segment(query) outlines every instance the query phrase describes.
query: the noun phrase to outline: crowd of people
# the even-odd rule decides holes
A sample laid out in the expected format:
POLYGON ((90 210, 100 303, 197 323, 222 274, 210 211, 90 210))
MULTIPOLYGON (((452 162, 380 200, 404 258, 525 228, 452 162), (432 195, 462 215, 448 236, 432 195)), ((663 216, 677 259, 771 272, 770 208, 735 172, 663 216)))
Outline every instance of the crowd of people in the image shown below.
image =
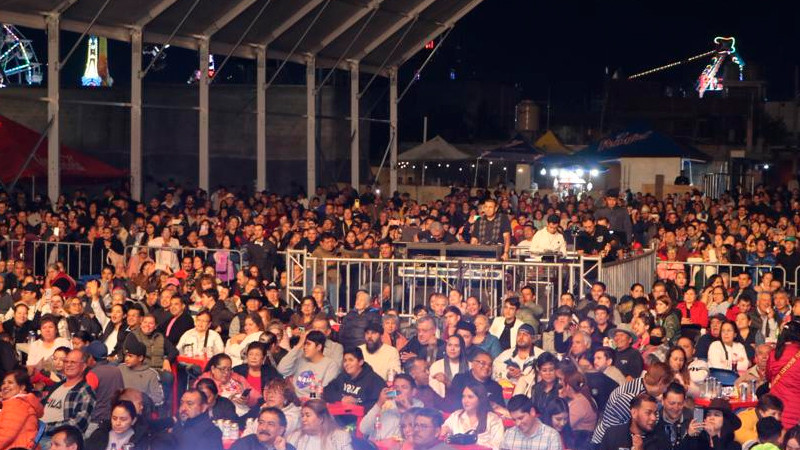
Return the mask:
POLYGON ((311 198, 217 190, 209 195, 170 186, 158 197, 142 204, 110 189, 91 202, 81 190, 54 203, 0 193, 0 314, 4 315, 0 337, 0 449, 257 449, 336 450, 369 448, 427 450, 474 444, 495 450, 562 449, 800 449, 800 404, 790 401, 800 385, 800 301, 794 295, 796 225, 800 222, 800 194, 779 189, 712 199, 695 192, 665 197, 609 191, 602 199, 531 195, 500 188, 494 192, 455 190, 443 199, 423 205, 400 193, 389 198, 337 188, 319 189, 311 198), (469 243, 501 246, 501 259, 509 259, 511 246, 526 247, 534 254, 567 253, 567 249, 613 261, 636 247, 653 246, 661 259, 653 285, 632 284, 629 292, 609 292, 599 280, 585 292, 562 292, 550 317, 544 317, 533 286, 522 284, 500 300, 466 295, 458 288, 431 293, 407 315, 395 308, 404 292, 385 285, 332 298, 330 288, 313 282, 299 303, 290 304, 284 296, 290 270, 278 252, 295 248, 321 257, 340 256, 381 260, 394 258, 403 242, 469 243), (742 384, 755 387, 756 406, 734 410, 742 384), (365 413, 358 419, 333 413, 332 405, 357 405, 365 413), (728 379, 725 396, 709 395, 708 378, 728 379))

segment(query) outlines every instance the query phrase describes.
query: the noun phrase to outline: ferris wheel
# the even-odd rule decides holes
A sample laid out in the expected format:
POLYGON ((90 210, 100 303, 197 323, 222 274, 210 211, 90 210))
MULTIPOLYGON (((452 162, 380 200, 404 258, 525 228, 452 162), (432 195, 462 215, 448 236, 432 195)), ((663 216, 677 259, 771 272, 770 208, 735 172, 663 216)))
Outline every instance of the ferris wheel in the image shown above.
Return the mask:
POLYGON ((40 84, 42 80, 42 69, 30 41, 25 38, 13 25, 0 24, 0 88, 10 85, 27 85, 40 84))

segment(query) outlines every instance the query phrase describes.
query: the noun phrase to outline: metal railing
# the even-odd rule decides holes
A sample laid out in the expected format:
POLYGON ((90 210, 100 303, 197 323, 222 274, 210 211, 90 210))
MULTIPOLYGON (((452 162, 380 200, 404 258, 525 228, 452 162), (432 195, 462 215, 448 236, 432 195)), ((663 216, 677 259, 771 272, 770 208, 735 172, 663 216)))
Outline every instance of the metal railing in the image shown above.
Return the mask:
POLYGON ((83 276, 99 274, 104 264, 103 262, 107 256, 108 251, 100 248, 95 248, 91 243, 64 242, 33 240, 5 240, 5 259, 21 261, 29 268, 34 276, 46 276, 48 265, 62 262, 67 273, 74 278, 77 279, 83 276))
POLYGON ((741 273, 748 272, 753 280, 759 280, 762 275, 767 272, 772 272, 778 280, 786 280, 786 271, 784 267, 780 266, 738 264, 717 262, 695 261, 672 261, 658 260, 656 263, 656 271, 660 268, 663 273, 665 270, 682 270, 687 276, 690 285, 700 287, 705 286, 710 278, 716 275, 728 274, 731 278, 737 277, 741 273), (667 269, 668 265, 673 267, 671 269, 667 269), (682 268, 676 268, 679 264, 682 268))
POLYGON ((237 272, 247 265, 246 251, 239 249, 185 247, 155 247, 146 245, 129 245, 125 247, 125 264, 127 265, 135 254, 146 251, 148 258, 156 262, 156 266, 167 265, 174 270, 179 266, 184 257, 201 257, 203 261, 214 265, 218 275, 225 274, 224 282, 234 279, 237 272), (227 254, 227 259, 217 258, 217 253, 227 254))
POLYGON ((630 256, 621 260, 599 264, 598 279, 606 285, 606 291, 610 294, 618 298, 629 292, 631 286, 635 283, 640 283, 647 288, 652 285, 656 275, 655 273, 656 251, 652 249, 645 249, 642 253, 630 256))
POLYGON ((597 267, 597 259, 580 258, 565 262, 512 262, 476 260, 372 259, 342 258, 319 258, 310 256, 303 251, 290 250, 286 253, 288 274, 285 294, 290 305, 297 303, 317 285, 322 286, 335 309, 350 310, 357 289, 366 290, 372 298, 377 298, 403 315, 411 315, 416 304, 425 304, 429 295, 435 292, 447 293, 450 289, 459 289, 465 297, 475 296, 481 300, 486 309, 497 314, 501 300, 527 285, 532 288, 537 302, 549 317, 551 310, 557 305, 558 297, 565 292, 578 293, 592 285, 587 275, 597 267))

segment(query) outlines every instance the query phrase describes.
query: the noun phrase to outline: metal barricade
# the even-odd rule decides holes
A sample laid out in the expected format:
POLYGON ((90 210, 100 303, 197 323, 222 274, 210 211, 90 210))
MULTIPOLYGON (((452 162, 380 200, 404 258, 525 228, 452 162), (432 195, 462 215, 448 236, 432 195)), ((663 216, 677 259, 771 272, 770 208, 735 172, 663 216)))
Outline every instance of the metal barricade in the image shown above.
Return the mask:
POLYGON ((104 257, 108 253, 101 248, 95 248, 91 243, 64 242, 33 240, 6 240, 5 245, 7 259, 24 262, 27 268, 29 268, 34 276, 45 276, 49 265, 61 262, 64 266, 65 272, 76 279, 86 276, 99 274, 103 266, 104 257))
POLYGON ((628 293, 632 284, 639 283, 649 288, 653 283, 655 275, 655 249, 646 249, 640 254, 634 255, 624 259, 607 263, 599 262, 598 279, 606 285, 607 292, 613 296, 619 298, 623 295, 628 293))
POLYGON ((663 275, 668 273, 671 277, 671 272, 678 270, 686 273, 690 285, 697 286, 705 286, 710 278, 715 275, 721 275, 726 274, 732 278, 736 277, 741 273, 748 272, 756 284, 764 273, 769 272, 773 273, 776 279, 782 280, 786 280, 786 269, 780 266, 739 264, 715 262, 695 261, 668 261, 658 260, 656 263, 656 269, 661 271, 663 275))
POLYGON ((148 259, 154 260, 156 264, 169 265, 174 269, 175 263, 179 266, 184 257, 201 257, 204 263, 214 264, 218 275, 224 274, 224 281, 234 280, 237 272, 247 265, 246 251, 239 249, 208 248, 188 247, 153 247, 146 245, 130 245, 125 247, 125 266, 130 263, 134 255, 146 253, 148 259), (220 256, 226 255, 227 259, 220 256))
POLYGON ((319 258, 308 255, 303 251, 288 250, 286 254, 286 267, 290 269, 285 293, 290 306, 297 302, 317 285, 322 286, 333 307, 345 311, 350 309, 356 293, 359 289, 367 291, 371 298, 381 299, 385 307, 395 309, 403 316, 411 315, 416 304, 427 304, 427 297, 434 292, 446 293, 453 288, 461 291, 465 297, 474 296, 481 300, 485 308, 495 314, 499 311, 500 302, 507 296, 518 293, 523 286, 530 286, 533 290, 536 301, 544 310, 547 317, 557 304, 558 298, 563 292, 572 292, 578 295, 592 284, 586 278, 586 268, 596 267, 596 261, 577 259, 573 262, 512 262, 477 260, 373 259, 343 258, 319 258))

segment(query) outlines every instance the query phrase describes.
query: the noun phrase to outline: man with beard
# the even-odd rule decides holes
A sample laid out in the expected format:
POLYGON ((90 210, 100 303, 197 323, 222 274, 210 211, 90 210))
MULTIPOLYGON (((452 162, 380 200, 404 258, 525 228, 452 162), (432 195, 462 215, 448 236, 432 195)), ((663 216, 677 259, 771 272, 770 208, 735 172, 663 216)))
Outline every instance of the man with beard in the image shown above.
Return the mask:
POLYGON ((364 335, 365 339, 365 343, 359 346, 363 354, 365 362, 372 367, 376 374, 383 378, 384 380, 388 380, 390 371, 397 375, 401 370, 399 353, 396 348, 389 345, 384 345, 382 341, 382 336, 384 332, 382 323, 369 323, 366 328, 364 335))
POLYGON ((179 422, 172 428, 172 434, 176 440, 175 450, 194 450, 198 449, 211 450, 222 450, 222 434, 219 428, 214 425, 208 414, 209 405, 206 395, 201 391, 194 389, 189 389, 181 396, 179 411, 179 422))
POLYGON ((502 352, 493 362, 493 371, 496 379, 505 379, 511 381, 514 385, 522 378, 535 372, 535 360, 544 351, 533 345, 534 328, 528 324, 523 324, 519 329, 517 335, 516 346, 502 352))
POLYGON ((235 442, 230 450, 295 450, 295 447, 285 441, 284 434, 286 429, 287 423, 286 417, 280 409, 273 407, 269 407, 262 410, 259 415, 256 433, 242 438, 235 442))
POLYGON ((669 441, 664 434, 663 430, 655 427, 658 417, 658 404, 656 398, 647 393, 641 393, 632 400, 630 407, 631 418, 629 422, 609 428, 599 445, 597 450, 616 450, 622 448, 642 450, 661 450, 669 448, 669 441))

